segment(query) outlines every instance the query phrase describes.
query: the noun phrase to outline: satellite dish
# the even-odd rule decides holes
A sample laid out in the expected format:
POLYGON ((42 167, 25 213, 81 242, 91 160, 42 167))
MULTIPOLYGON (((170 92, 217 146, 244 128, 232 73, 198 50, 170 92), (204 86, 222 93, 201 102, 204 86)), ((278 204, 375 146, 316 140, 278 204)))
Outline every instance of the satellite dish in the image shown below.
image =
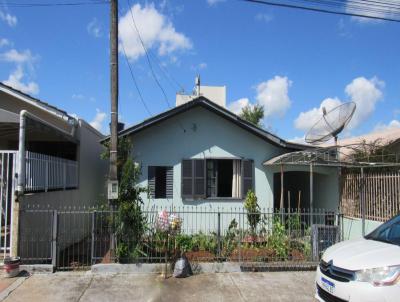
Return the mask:
POLYGON ((353 102, 348 102, 340 105, 327 112, 325 108, 322 108, 323 116, 313 126, 306 135, 305 140, 308 143, 315 144, 319 144, 327 141, 334 137, 335 141, 335 144, 337 144, 337 138, 350 121, 356 109, 356 104, 353 102))

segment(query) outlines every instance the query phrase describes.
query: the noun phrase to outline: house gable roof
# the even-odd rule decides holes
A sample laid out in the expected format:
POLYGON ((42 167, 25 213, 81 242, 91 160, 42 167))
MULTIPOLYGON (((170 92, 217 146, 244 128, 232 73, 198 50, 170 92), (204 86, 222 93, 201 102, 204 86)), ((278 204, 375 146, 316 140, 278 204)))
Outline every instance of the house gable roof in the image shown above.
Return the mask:
MULTIPOLYGON (((269 132, 254 125, 231 112, 225 108, 218 105, 204 97, 201 96, 193 100, 164 112, 145 120, 142 122, 119 132, 119 137, 122 137, 137 133, 141 131, 179 114, 190 110, 197 107, 201 107, 211 111, 242 128, 268 142, 274 145, 295 150, 303 150, 311 147, 309 146, 288 142, 269 132)), ((102 140, 104 141, 108 140, 109 136, 102 140)))
POLYGON ((14 96, 21 100, 43 109, 49 111, 58 115, 63 116, 69 119, 73 119, 73 117, 69 115, 66 111, 60 109, 43 101, 33 97, 23 92, 5 84, 1 82, 0 83, 0 91, 2 91, 6 93, 14 96))

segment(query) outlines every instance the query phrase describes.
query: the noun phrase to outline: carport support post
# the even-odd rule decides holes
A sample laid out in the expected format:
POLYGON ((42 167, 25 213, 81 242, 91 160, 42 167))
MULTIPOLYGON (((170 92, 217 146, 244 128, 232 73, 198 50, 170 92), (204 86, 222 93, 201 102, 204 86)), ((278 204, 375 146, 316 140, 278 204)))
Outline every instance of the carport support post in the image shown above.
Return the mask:
POLYGON ((364 171, 363 167, 361 167, 361 175, 360 194, 360 204, 361 208, 362 224, 362 235, 364 238, 365 234, 365 193, 364 195, 365 190, 364 171))
POLYGON ((310 166, 310 224, 313 225, 313 204, 314 200, 313 191, 313 183, 314 179, 313 170, 313 164, 311 161, 310 166))

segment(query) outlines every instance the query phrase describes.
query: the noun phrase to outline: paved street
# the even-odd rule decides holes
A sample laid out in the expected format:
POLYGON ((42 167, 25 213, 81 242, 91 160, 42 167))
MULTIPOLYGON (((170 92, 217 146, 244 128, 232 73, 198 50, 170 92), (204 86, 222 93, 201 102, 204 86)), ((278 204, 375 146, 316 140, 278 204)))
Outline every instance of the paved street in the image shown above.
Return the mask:
POLYGON ((3 290, 3 301, 19 301, 23 302, 48 301, 142 301, 239 301, 313 301, 314 281, 314 272, 287 272, 251 273, 200 274, 184 279, 169 278, 165 280, 158 275, 142 274, 93 274, 89 272, 61 273, 51 274, 37 274, 25 279, 17 279, 15 288, 5 298, 3 290))

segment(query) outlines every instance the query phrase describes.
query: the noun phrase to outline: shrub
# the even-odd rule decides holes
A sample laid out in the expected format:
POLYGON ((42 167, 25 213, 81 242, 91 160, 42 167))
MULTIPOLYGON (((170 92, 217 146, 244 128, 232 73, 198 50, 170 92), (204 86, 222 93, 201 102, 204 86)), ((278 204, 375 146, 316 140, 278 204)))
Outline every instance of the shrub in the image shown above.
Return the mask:
POLYGON ((237 238, 239 234, 238 225, 238 224, 234 218, 230 223, 227 231, 225 236, 223 240, 223 248, 222 255, 225 257, 229 257, 236 248, 237 248, 238 244, 237 238))
POLYGON ((272 232, 270 236, 268 238, 268 246, 274 250, 276 255, 280 260, 284 260, 287 259, 288 253, 288 239, 286 233, 285 226, 283 225, 278 217, 275 217, 273 224, 272 232))
POLYGON ((193 249, 193 240, 192 236, 183 234, 178 234, 177 236, 176 234, 175 240, 177 249, 178 249, 183 253, 190 251, 193 249))
POLYGON ((256 234, 255 233, 257 226, 261 219, 261 215, 260 208, 258 204, 258 200, 253 190, 249 190, 246 195, 246 199, 244 205, 245 208, 247 212, 247 216, 250 226, 252 234, 256 234))

